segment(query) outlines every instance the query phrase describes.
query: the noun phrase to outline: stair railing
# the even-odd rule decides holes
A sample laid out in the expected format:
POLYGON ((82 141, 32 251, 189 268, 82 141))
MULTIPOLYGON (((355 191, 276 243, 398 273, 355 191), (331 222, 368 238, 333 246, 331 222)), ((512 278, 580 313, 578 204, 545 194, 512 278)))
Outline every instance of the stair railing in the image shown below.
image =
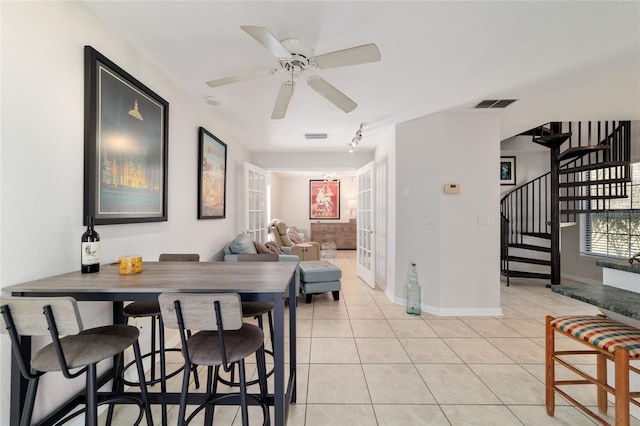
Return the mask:
MULTIPOLYGON (((597 211, 603 208, 604 202, 591 193, 602 195, 619 194, 626 197, 626 184, 620 184, 620 180, 630 179, 630 121, 606 122, 585 122, 553 123, 539 128, 539 136, 551 133, 571 133, 571 137, 563 145, 564 153, 571 148, 599 145, 608 145, 609 149, 599 150, 562 161, 560 172, 563 177, 560 183, 561 194, 565 199, 561 213, 565 220, 575 219, 577 214, 589 211, 597 211), (591 173, 584 173, 595 169, 604 170, 598 180, 591 180, 591 173)), ((502 233, 501 250, 502 270, 508 270, 508 245, 524 244, 524 236, 549 233, 548 227, 551 220, 551 171, 541 176, 526 183, 505 194, 501 200, 501 221, 502 233)))
POLYGON ((507 239, 507 244, 524 244, 524 235, 531 234, 541 234, 548 233, 547 225, 550 220, 550 171, 543 175, 518 187, 506 194, 501 201, 501 216, 507 220, 506 226, 508 226, 507 239))

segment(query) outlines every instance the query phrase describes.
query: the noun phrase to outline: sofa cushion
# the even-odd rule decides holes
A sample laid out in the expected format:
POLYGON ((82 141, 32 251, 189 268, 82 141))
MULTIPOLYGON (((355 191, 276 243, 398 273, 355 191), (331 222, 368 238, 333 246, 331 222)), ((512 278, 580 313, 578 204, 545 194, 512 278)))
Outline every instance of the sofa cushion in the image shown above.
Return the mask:
POLYGON ((279 255, 275 254, 238 254, 237 261, 240 262, 279 262, 279 255))
POLYGON ((274 241, 269 241, 263 244, 263 243, 254 240, 254 244, 258 254, 284 254, 280 247, 274 241))
POLYGON ((249 254, 258 254, 253 241, 250 236, 246 234, 239 234, 234 240, 229 243, 229 246, 231 253, 238 254, 246 253, 249 254))

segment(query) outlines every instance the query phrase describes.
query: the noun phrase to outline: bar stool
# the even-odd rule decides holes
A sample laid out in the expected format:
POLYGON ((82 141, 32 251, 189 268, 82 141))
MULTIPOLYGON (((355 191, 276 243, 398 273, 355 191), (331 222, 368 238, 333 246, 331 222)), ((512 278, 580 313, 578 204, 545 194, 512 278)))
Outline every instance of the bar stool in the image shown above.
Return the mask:
POLYGON ((640 407, 640 403, 634 399, 640 397, 640 392, 630 392, 629 383, 630 372, 640 375, 640 370, 630 365, 630 361, 640 359, 640 329, 604 317, 594 316, 567 316, 555 318, 547 315, 546 320, 546 345, 545 355, 546 377, 545 381, 547 414, 553 417, 555 408, 555 393, 560 395, 585 413, 602 424, 609 424, 606 420, 589 409, 565 392, 560 386, 591 384, 596 385, 598 411, 606 415, 608 406, 607 393, 613 394, 615 398, 615 421, 617 426, 628 426, 630 422, 630 403, 640 407), (568 355, 596 354, 596 377, 591 376, 566 360, 568 355), (573 350, 559 351, 555 349, 555 333, 566 336, 587 346, 587 350, 573 350), (565 367, 580 376, 583 380, 555 380, 555 363, 565 367), (612 361, 614 365, 615 377, 615 386, 608 384, 607 375, 607 360, 612 361))
MULTIPOLYGON (((273 357, 273 323, 272 312, 274 306, 272 302, 242 302, 242 306, 243 318, 252 318, 257 320, 259 328, 264 331, 264 324, 263 317, 266 313, 268 317, 269 334, 272 350, 265 349, 265 353, 273 357)), ((237 259, 238 262, 279 262, 279 256, 274 254, 238 254, 237 259)), ((218 381, 228 386, 238 386, 241 384, 235 381, 235 368, 231 368, 230 381, 218 376, 218 381)), ((258 383, 258 379, 247 382, 250 386, 258 383)), ((267 378, 274 373, 274 366, 267 373, 267 378)))
MULTIPOLYGON (((273 320, 272 316, 273 306, 273 302, 241 302, 243 318, 252 318, 257 320, 259 328, 264 331, 264 326, 263 315, 268 315, 268 323, 271 346, 272 350, 265 349, 265 353, 273 357, 273 320)), ((232 366, 230 374, 230 380, 227 380, 219 376, 217 380, 222 383, 228 386, 240 386, 240 383, 235 381, 235 368, 232 366)), ((268 379, 274 372, 276 366, 272 366, 270 370, 265 374, 268 379)), ((254 385, 259 383, 259 378, 247 382, 247 385, 254 385)))
POLYGON ((241 408, 243 426, 248 426, 248 398, 254 399, 263 408, 263 425, 270 425, 267 397, 266 366, 264 351, 264 333, 259 327, 243 322, 243 317, 240 296, 235 293, 198 294, 194 293, 162 293, 158 297, 166 327, 179 329, 182 345, 182 353, 185 361, 178 419, 179 424, 186 425, 201 411, 205 409, 205 424, 212 424, 215 404, 226 399, 239 397, 241 408), (189 366, 194 364, 208 366, 206 393, 208 394, 207 401, 197 408, 185 420, 190 371, 189 366), (238 365, 240 385, 239 393, 217 394, 217 380, 221 366, 228 373, 234 364, 238 365), (256 353, 260 390, 260 398, 247 394, 247 386, 245 368, 245 358, 256 353), (191 336, 186 335, 187 329, 202 330, 191 336))
MULTIPOLYGON (((0 332, 10 334, 13 350, 23 377, 29 381, 25 404, 20 421, 21 426, 30 425, 40 376, 47 372, 54 371, 61 371, 65 378, 72 379, 86 373, 86 400, 84 409, 69 415, 57 424, 64 423, 85 412, 85 425, 97 426, 97 408, 98 404, 96 366, 98 362, 116 356, 120 356, 127 347, 133 347, 138 374, 144 374, 138 340, 139 332, 136 327, 125 325, 110 325, 83 330, 82 324, 75 299, 68 297, 2 297, 0 301, 0 310, 4 319, 5 325, 0 332), (20 336, 44 336, 49 334, 53 341, 37 352, 29 362, 20 349, 20 336)), ((111 398, 100 403, 136 403, 141 409, 134 424, 139 425, 144 412, 148 426, 154 425, 148 400, 146 384, 141 382, 141 399, 124 396, 111 398)))
MULTIPOLYGON (((151 318, 151 350, 142 356, 143 359, 148 357, 151 361, 151 365, 150 380, 146 381, 146 384, 152 386, 160 382, 162 394, 166 392, 166 380, 170 379, 178 374, 182 371, 183 366, 168 374, 166 372, 166 352, 180 351, 180 348, 166 348, 163 320, 158 302, 154 301, 148 302, 136 301, 126 305, 123 309, 123 313, 127 321, 131 318, 151 318), (159 355, 160 363, 160 377, 156 378, 156 355, 159 355), (156 329, 159 338, 158 347, 156 344, 156 329)), ((199 261, 199 254, 161 254, 158 261, 199 261)), ((123 383, 129 386, 138 386, 140 382, 129 381, 124 378, 125 371, 134 364, 131 362, 123 368, 120 377, 123 383)), ((166 404, 162 403, 162 424, 167 425, 166 404)), ((196 368, 193 367, 196 388, 199 388, 199 379, 196 368)), ((111 409, 108 416, 108 422, 110 422, 112 416, 111 409)))

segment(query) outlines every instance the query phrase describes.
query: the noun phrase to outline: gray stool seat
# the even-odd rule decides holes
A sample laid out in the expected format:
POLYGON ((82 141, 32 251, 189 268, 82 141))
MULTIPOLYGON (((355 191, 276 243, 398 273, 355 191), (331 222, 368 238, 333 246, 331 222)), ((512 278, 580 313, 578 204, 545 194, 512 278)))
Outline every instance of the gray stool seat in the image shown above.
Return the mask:
POLYGON ((339 300, 339 291, 341 288, 341 270, 335 265, 327 261, 305 261, 299 263, 300 269, 300 282, 302 290, 305 294, 306 299, 306 303, 311 303, 313 294, 323 293, 331 291, 335 301, 339 300))
MULTIPOLYGON (((228 362, 237 362, 256 352, 262 346, 264 339, 264 333, 259 327, 249 324, 243 324, 239 330, 224 331, 224 338, 226 349, 226 355, 228 362)), ((217 332, 211 331, 202 331, 195 333, 187 342, 187 346, 193 364, 206 366, 213 365, 223 365, 223 360, 220 342, 217 336, 217 332)))
POLYGON ((146 302, 136 301, 138 302, 133 302, 127 305, 123 308, 123 314, 128 317, 145 317, 161 315, 159 303, 154 301, 146 302))
MULTIPOLYGON (((68 369, 80 368, 114 356, 122 352, 127 348, 135 343, 139 335, 139 330, 135 326, 121 325, 110 325, 82 331, 78 334, 62 337, 60 340, 68 369)), ((35 370, 43 372, 60 371, 61 367, 53 343, 50 343, 36 353, 30 364, 35 370)))
POLYGON ((242 302, 242 307, 243 317, 249 318, 268 313, 273 310, 273 302, 242 302))

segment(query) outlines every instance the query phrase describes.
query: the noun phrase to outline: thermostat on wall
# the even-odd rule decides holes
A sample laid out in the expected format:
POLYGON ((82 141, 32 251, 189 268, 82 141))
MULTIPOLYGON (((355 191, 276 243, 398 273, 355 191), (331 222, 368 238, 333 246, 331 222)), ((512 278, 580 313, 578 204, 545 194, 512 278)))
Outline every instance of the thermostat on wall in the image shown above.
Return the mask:
POLYGON ((447 194, 459 194, 460 190, 460 185, 458 184, 445 184, 444 187, 444 193, 447 194))

